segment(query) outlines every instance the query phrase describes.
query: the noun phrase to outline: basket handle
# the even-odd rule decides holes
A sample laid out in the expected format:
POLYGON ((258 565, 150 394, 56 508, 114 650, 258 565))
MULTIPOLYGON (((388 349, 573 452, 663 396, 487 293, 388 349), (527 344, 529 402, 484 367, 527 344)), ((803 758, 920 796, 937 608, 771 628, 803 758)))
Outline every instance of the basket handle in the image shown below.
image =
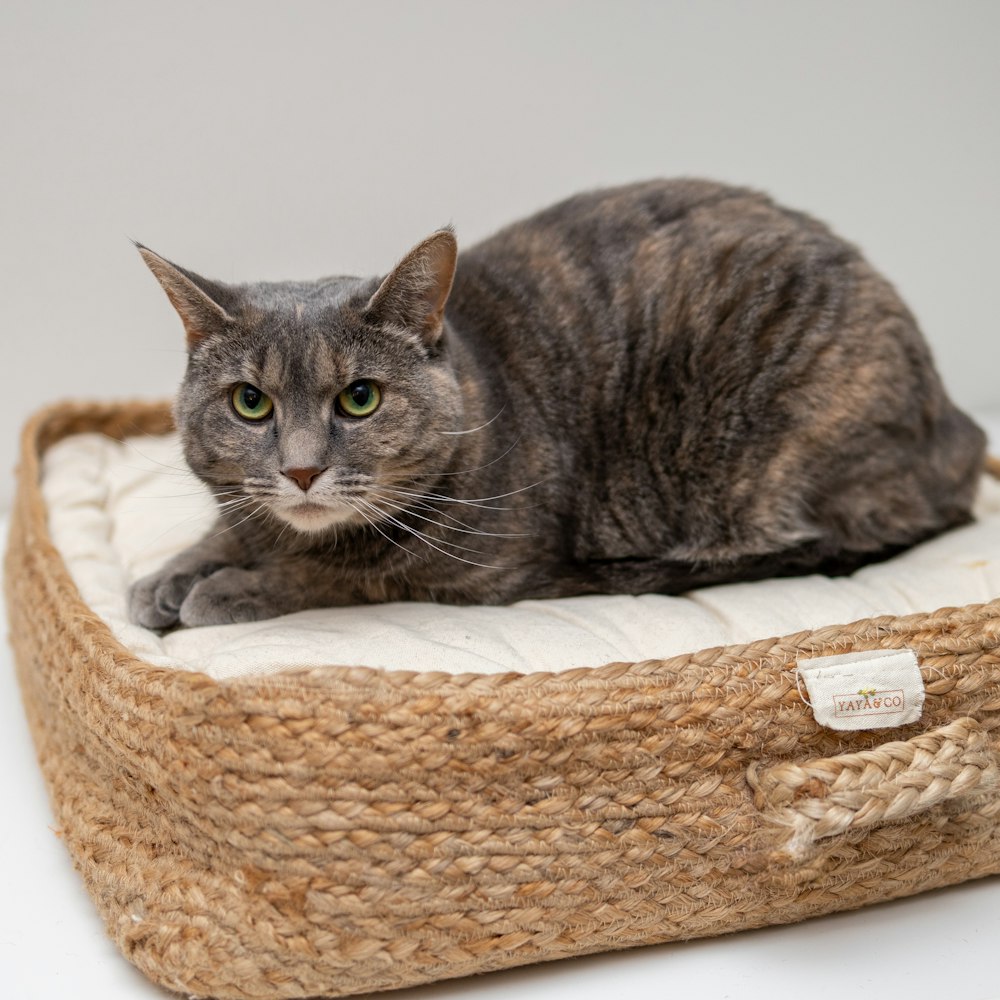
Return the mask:
POLYGON ((767 768, 751 767, 747 777, 755 796, 755 803, 768 820, 790 829, 784 850, 799 858, 819 839, 909 818, 943 802, 986 789, 998 782, 1000 773, 985 730, 974 718, 964 718, 906 741, 890 742, 870 750, 813 760, 802 764, 784 763, 767 768))

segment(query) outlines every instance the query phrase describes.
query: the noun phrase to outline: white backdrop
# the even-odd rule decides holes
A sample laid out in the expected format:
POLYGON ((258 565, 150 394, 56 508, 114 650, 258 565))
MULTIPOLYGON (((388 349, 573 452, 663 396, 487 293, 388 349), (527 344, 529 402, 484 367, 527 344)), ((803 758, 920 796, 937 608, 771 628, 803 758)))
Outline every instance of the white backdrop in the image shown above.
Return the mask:
MULTIPOLYGON (((184 367, 180 325, 126 238, 130 235, 207 276, 243 280, 382 271, 423 234, 450 220, 465 243, 578 189, 659 175, 704 175, 758 186, 825 219, 862 246, 901 289, 925 326, 951 391, 968 406, 992 405, 1000 352, 993 294, 1000 222, 999 3, 979 2, 758 0, 751 2, 570 3, 563 0, 426 0, 422 2, 24 2, 0 3, 0 275, 0 358, 6 418, 0 437, 0 470, 13 465, 15 432, 32 408, 61 397, 163 396, 171 393, 184 367)), ((0 509, 9 499, 10 479, 0 477, 0 509)))

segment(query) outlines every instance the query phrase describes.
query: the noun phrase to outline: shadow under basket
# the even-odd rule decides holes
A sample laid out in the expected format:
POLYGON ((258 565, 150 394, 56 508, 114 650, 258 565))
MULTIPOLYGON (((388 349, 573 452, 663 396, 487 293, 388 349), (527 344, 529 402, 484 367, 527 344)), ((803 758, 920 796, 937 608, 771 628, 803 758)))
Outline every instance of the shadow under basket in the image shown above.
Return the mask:
POLYGON ((156 434, 171 426, 166 405, 56 406, 36 416, 25 429, 6 565, 10 628, 24 702, 62 836, 113 938, 127 957, 155 982, 190 995, 232 998, 338 996, 404 986, 570 956, 795 921, 1000 872, 998 733, 1000 702, 1000 602, 874 619, 659 660, 532 674, 453 674, 336 666, 218 682, 202 674, 154 667, 134 657, 84 603, 49 537, 39 486, 39 455, 71 433, 156 434), (917 655, 927 697, 920 721, 891 730, 840 733, 819 726, 796 686, 796 660, 872 649, 910 649, 917 655))

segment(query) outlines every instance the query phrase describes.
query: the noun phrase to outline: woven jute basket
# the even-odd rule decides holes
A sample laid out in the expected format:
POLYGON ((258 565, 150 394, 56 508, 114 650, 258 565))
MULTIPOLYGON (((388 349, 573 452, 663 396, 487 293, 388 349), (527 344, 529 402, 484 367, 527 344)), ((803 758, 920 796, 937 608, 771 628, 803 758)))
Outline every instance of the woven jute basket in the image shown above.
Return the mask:
POLYGON ((801 920, 1000 871, 1000 788, 997 761, 1000 715, 1000 601, 903 617, 885 617, 659 660, 591 666, 557 673, 461 675, 337 666, 222 682, 147 665, 121 646, 82 600, 49 536, 39 488, 39 454, 73 432, 161 433, 171 421, 164 405, 65 405, 40 413, 25 430, 6 566, 11 631, 24 701, 62 836, 113 937, 127 957, 154 981, 191 995, 233 998, 336 996, 414 984, 568 956, 801 920), (895 730, 841 733, 819 727, 796 687, 796 659, 875 648, 915 650, 927 690, 921 721, 895 730))

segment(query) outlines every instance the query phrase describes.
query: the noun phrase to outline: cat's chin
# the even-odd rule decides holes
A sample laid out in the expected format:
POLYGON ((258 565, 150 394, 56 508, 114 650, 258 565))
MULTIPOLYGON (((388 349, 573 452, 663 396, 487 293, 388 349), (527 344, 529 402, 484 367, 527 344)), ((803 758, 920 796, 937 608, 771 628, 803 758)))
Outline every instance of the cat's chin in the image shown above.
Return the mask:
POLYGON ((353 511, 309 502, 304 502, 291 506, 274 509, 274 514, 296 530, 307 533, 318 533, 333 527, 355 520, 356 516, 353 511))

